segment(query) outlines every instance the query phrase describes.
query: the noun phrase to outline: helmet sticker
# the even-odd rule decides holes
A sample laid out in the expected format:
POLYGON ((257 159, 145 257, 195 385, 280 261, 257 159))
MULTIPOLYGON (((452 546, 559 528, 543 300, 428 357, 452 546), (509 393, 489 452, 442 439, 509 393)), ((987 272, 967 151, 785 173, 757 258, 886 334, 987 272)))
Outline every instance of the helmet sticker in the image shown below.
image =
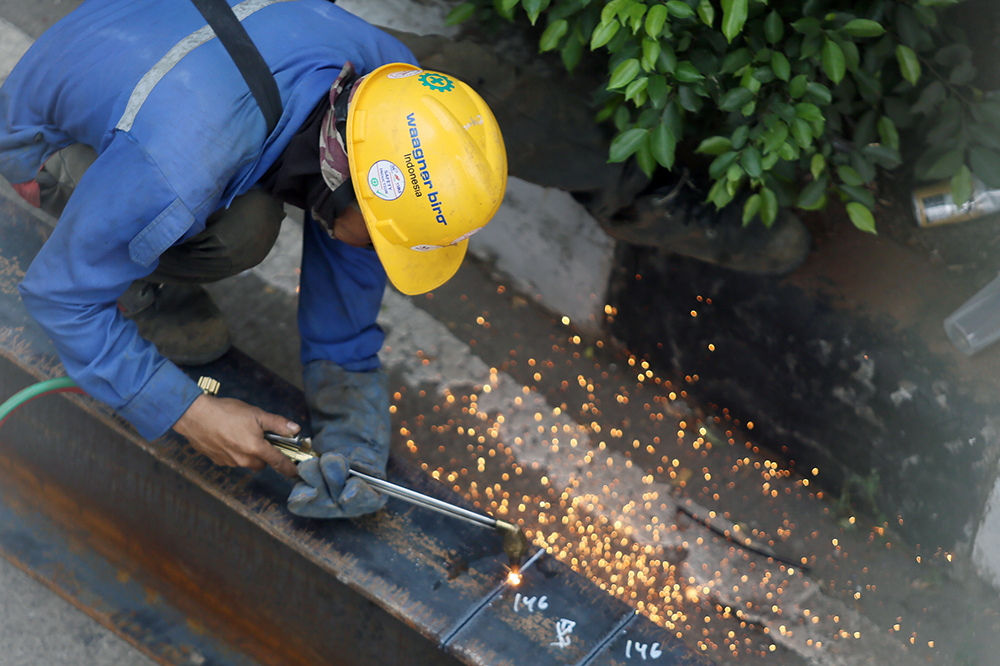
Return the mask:
POLYGON ((370 167, 367 179, 369 187, 377 197, 390 202, 400 197, 404 190, 405 183, 402 171, 393 163, 387 160, 379 160, 370 167))
POLYGON ((425 72, 420 76, 419 80, 424 86, 439 92, 446 92, 454 89, 454 82, 448 77, 442 74, 435 72, 425 72))
POLYGON ((452 240, 451 245, 456 245, 472 236, 480 231, 481 231, 482 227, 479 227, 468 232, 458 237, 453 241, 452 240))
POLYGON ((409 77, 421 74, 424 71, 420 69, 413 70, 409 70, 400 72, 392 72, 387 74, 387 78, 392 79, 400 79, 409 77))
POLYGON ((417 245, 409 248, 414 251, 421 252, 428 252, 440 249, 442 249, 442 246, 432 245, 417 245))

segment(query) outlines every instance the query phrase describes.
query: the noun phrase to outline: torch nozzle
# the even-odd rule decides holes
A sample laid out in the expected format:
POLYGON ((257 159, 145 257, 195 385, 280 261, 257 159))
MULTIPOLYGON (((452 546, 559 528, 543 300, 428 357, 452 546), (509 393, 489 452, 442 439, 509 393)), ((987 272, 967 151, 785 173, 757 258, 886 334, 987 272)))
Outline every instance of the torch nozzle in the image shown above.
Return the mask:
POLYGON ((501 520, 496 520, 496 530, 503 535, 503 549, 509 560, 511 573, 519 579, 520 567, 522 561, 528 550, 529 542, 526 536, 521 528, 501 520))

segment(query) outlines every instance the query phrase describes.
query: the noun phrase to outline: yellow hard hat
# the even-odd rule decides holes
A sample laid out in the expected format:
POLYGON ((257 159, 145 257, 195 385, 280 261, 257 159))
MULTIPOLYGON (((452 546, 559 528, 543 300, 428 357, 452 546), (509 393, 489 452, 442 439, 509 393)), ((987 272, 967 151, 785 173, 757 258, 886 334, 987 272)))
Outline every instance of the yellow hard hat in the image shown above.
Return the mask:
POLYGON ((453 276, 463 260, 470 237, 488 223, 499 207, 505 191, 507 172, 506 154, 500 130, 487 104, 469 86, 451 76, 395 62, 376 69, 356 83, 348 110, 346 137, 350 171, 357 200, 376 251, 391 282, 404 294, 419 294, 435 289, 453 276))

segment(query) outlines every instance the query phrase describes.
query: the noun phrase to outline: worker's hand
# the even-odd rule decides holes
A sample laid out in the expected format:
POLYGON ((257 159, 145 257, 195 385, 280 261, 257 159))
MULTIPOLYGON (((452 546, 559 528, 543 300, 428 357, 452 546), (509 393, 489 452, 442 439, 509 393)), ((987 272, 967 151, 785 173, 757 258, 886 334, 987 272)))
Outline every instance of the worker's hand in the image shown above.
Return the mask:
POLYGON ((219 465, 246 467, 257 471, 269 465, 285 476, 294 477, 298 474, 295 465, 263 437, 265 430, 285 436, 294 436, 300 429, 298 425, 281 416, 269 413, 238 400, 204 395, 198 397, 174 426, 174 430, 186 438, 193 447, 219 465))
POLYGON ((390 421, 387 374, 383 371, 350 372, 329 361, 314 361, 305 368, 304 374, 306 399, 311 413, 314 436, 312 441, 313 449, 322 454, 321 458, 300 463, 298 467, 301 480, 289 497, 289 509, 296 514, 310 517, 333 518, 353 517, 376 511, 385 504, 386 498, 359 478, 347 476, 349 468, 383 479, 388 458, 390 421))
POLYGON ((387 499, 358 477, 349 477, 348 460, 338 453, 325 453, 319 459, 314 458, 298 464, 298 472, 302 481, 296 485, 289 497, 288 504, 290 511, 300 516, 320 518, 350 518, 374 512, 383 507, 387 499))

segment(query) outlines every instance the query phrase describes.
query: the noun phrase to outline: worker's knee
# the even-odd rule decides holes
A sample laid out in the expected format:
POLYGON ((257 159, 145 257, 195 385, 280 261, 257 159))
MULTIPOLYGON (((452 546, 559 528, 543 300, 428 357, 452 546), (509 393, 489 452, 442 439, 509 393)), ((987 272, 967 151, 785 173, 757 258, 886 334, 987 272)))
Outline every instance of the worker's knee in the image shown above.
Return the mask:
POLYGON ((180 283, 209 283, 235 275, 259 264, 267 255, 275 243, 285 214, 281 202, 259 190, 253 190, 234 199, 230 206, 215 212, 207 219, 205 230, 180 245, 173 246, 161 255, 157 269, 148 279, 155 282, 180 283))
POLYGON ((76 143, 54 153, 45 163, 35 178, 39 186, 40 207, 55 218, 59 217, 83 175, 97 157, 96 151, 91 147, 81 143, 76 143))
POLYGON ((258 265, 267 256, 277 239, 281 224, 285 216, 283 205, 279 200, 259 190, 253 190, 233 200, 230 206, 218 220, 210 219, 206 230, 216 235, 227 249, 232 264, 231 269, 233 275, 258 265))

